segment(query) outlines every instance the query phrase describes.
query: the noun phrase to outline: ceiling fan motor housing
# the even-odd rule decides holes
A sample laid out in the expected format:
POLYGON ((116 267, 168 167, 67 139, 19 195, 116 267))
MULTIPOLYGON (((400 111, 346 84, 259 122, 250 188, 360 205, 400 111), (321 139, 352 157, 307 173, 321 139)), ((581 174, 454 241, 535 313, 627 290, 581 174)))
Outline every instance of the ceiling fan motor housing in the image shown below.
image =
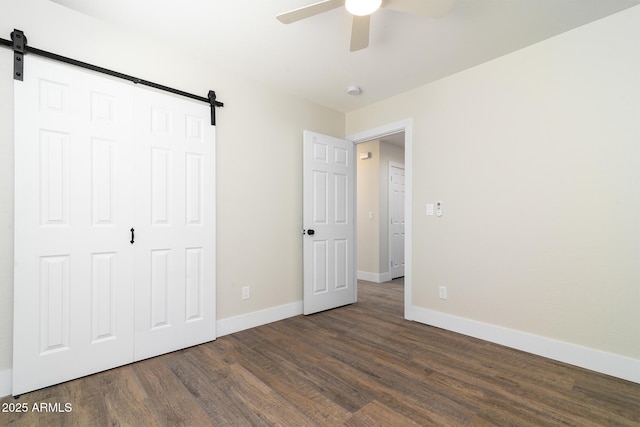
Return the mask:
POLYGON ((373 13, 381 7, 382 0, 345 0, 345 7, 349 13, 353 15, 360 16, 365 16, 369 15, 373 13))
POLYGON ((382 7, 419 16, 438 17, 444 16, 449 10, 455 0, 385 0, 383 5, 383 0, 322 0, 315 3, 285 12, 275 17, 284 24, 290 24, 343 6, 352 16, 350 51, 354 52, 364 49, 369 46, 369 36, 371 15, 382 7))

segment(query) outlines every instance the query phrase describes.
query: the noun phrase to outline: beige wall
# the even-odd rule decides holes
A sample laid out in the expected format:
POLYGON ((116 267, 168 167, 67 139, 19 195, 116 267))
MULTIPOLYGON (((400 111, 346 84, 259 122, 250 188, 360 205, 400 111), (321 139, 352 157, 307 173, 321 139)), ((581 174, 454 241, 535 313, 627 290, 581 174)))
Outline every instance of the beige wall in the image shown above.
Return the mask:
MULTIPOLYGON (((217 298, 218 319, 222 319, 298 301, 302 298, 301 210, 302 198, 301 176, 302 130, 306 129, 340 137, 344 135, 344 115, 243 79, 214 65, 171 50, 166 46, 106 25, 45 0, 22 0, 5 4, 0 17, 0 37, 7 39, 14 28, 24 30, 30 45, 194 93, 206 95, 213 88, 226 106, 218 111, 217 142, 218 221, 217 298), (251 300, 241 301, 241 286, 251 286, 251 300)), ((0 237, 0 371, 11 368, 12 348, 13 243, 13 104, 12 55, 10 50, 2 48, 0 52, 0 237)))
POLYGON ((357 159, 357 265, 357 271, 362 272, 380 274, 379 245, 380 213, 379 174, 380 142, 376 140, 363 143, 356 145, 357 159), (360 153, 371 152, 371 158, 364 160, 360 160, 360 153), (373 218, 368 218, 371 211, 373 218))
POLYGON ((636 7, 361 110, 347 114, 347 135, 408 118, 413 118, 413 305, 423 308, 640 360, 640 142, 640 8, 636 7), (443 200, 444 217, 425 216, 425 204, 443 200), (438 299, 438 285, 448 285, 448 300, 438 299))

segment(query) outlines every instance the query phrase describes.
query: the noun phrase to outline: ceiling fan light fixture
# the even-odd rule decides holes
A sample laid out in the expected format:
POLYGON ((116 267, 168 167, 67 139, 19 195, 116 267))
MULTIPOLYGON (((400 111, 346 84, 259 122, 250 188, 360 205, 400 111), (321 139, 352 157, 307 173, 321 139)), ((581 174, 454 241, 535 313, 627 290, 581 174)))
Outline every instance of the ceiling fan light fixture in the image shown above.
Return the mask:
POLYGON ((373 13, 381 7, 382 0, 345 0, 345 7, 350 14, 357 16, 365 16, 369 15, 373 13))

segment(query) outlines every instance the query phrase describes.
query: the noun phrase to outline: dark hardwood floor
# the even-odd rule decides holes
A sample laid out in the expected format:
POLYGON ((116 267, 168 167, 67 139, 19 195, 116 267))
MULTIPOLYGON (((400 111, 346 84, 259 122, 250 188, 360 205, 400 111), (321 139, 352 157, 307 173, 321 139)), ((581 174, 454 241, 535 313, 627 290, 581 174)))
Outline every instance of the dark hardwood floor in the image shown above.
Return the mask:
POLYGON ((308 316, 300 316, 219 338, 214 342, 165 355, 23 395, 17 401, 10 397, 0 400, 3 410, 12 404, 26 404, 27 413, 0 413, 0 425, 43 426, 71 425, 86 426, 252 426, 256 425, 319 426, 489 425, 508 426, 640 426, 640 385, 614 378, 468 337, 402 319, 403 284, 401 280, 383 284, 360 282, 358 304, 308 316), (42 403, 52 412, 36 412, 42 403))

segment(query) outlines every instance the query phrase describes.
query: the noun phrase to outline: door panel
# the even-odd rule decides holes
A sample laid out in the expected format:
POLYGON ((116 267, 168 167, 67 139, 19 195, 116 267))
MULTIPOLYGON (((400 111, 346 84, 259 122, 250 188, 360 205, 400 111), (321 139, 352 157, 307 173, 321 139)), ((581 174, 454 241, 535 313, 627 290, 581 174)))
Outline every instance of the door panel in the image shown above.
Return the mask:
POLYGON ((335 266, 335 277, 334 284, 336 290, 340 290, 347 289, 349 285, 349 265, 350 261, 349 256, 349 247, 347 239, 335 239, 334 242, 335 266))
POLYGON ((202 320, 205 315, 203 298, 205 282, 203 282, 204 260, 204 252, 202 248, 188 248, 186 251, 185 280, 186 306, 186 322, 192 322, 202 320))
POLYGON ((303 221, 305 232, 303 244, 304 260, 304 313, 308 314, 356 302, 355 241, 355 148, 351 142, 305 131, 304 135, 303 210, 303 221))
POLYGON ((69 349, 69 319, 70 315, 68 297, 70 284, 69 275, 69 256, 49 256, 40 258, 40 309, 39 316, 40 320, 41 354, 46 354, 51 352, 69 349))
POLYGON ((92 224, 95 226, 112 226, 116 223, 114 218, 116 202, 115 198, 116 194, 113 177, 120 172, 116 169, 115 156, 116 143, 112 140, 97 138, 92 138, 91 143, 91 196, 92 204, 91 208, 92 224))
POLYGON ((313 295, 317 295, 325 293, 328 291, 328 248, 326 240, 322 240, 314 239, 311 244, 312 252, 312 287, 313 295))
POLYGON ((91 291, 92 297, 91 301, 92 307, 92 315, 91 319, 92 331, 91 340, 95 342, 112 339, 117 336, 116 322, 118 315, 115 302, 117 285, 118 255, 114 252, 106 253, 92 254, 92 268, 91 291))

